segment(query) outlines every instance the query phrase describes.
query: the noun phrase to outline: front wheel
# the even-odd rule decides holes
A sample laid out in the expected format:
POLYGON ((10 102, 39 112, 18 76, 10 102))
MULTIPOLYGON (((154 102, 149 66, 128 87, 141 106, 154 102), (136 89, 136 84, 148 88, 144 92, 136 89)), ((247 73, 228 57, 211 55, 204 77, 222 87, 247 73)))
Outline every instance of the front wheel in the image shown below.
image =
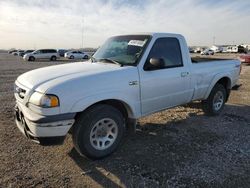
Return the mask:
POLYGON ((28 60, 31 61, 35 61, 35 57, 31 56, 31 58, 30 56, 28 60))
POLYGON ((203 111, 208 115, 217 115, 223 110, 227 95, 226 90, 224 86, 220 84, 216 84, 212 90, 209 96, 206 100, 202 101, 202 103, 203 111))
POLYGON ((95 159, 102 158, 114 152, 118 146, 122 139, 125 131, 125 121, 123 116, 121 112, 115 108, 111 106, 107 105, 96 105, 85 112, 79 115, 76 119, 73 129, 73 142, 76 149, 80 154, 95 159))

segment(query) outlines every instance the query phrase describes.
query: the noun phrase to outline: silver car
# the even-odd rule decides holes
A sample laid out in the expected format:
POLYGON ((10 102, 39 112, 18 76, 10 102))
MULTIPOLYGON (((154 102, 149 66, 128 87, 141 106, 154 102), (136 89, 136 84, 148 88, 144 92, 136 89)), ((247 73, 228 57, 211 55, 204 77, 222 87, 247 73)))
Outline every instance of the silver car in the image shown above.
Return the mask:
POLYGON ((37 50, 31 53, 25 54, 23 57, 23 59, 27 61, 43 60, 47 60, 56 61, 59 57, 59 53, 58 55, 57 50, 53 49, 39 49, 41 50, 37 50))

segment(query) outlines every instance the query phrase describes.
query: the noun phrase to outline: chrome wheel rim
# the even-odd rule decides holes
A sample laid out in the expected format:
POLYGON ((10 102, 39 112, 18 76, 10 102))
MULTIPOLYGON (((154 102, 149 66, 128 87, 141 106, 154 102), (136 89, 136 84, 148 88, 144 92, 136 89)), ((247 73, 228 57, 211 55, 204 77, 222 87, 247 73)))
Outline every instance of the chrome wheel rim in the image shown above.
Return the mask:
POLYGON ((92 146, 93 147, 98 150, 104 150, 112 146, 116 139, 118 134, 118 128, 117 123, 113 120, 109 118, 104 118, 95 123, 95 124, 91 130, 90 135, 90 142, 92 146))
POLYGON ((224 96, 222 92, 220 91, 218 91, 215 95, 213 101, 213 107, 215 111, 216 111, 220 110, 223 105, 224 101, 224 96))

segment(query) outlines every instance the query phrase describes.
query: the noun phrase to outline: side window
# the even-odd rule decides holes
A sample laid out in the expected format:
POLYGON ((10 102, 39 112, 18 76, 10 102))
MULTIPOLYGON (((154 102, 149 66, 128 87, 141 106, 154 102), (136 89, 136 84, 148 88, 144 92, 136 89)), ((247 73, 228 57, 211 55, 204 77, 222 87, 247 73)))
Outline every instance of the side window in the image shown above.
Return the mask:
POLYGON ((183 66, 182 56, 180 46, 179 41, 177 38, 173 38, 169 37, 167 38, 160 38, 156 40, 149 54, 146 64, 148 64, 151 58, 164 60, 163 61, 164 65, 162 68, 170 68, 183 66))
POLYGON ((52 50, 47 50, 47 53, 56 53, 56 50, 50 49, 52 50))

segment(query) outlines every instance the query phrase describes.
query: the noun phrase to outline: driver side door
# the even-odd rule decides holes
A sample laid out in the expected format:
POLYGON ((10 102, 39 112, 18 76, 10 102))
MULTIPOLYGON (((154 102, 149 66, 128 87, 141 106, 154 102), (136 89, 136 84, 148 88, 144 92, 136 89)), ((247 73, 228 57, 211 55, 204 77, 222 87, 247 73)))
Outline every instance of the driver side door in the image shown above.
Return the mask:
POLYGON ((42 50, 40 50, 36 52, 35 57, 37 59, 42 59, 43 58, 43 54, 42 50))
POLYGON ((188 67, 187 67, 183 61, 180 43, 178 39, 173 37, 166 37, 162 38, 158 38, 153 45, 145 63, 144 68, 140 73, 141 81, 140 79, 141 89, 141 101, 142 115, 146 115, 168 108, 189 102, 192 96, 193 91, 190 88, 191 81, 188 67), (158 69, 146 69, 146 68, 150 62, 150 59, 160 59, 164 62, 164 66, 158 69))

